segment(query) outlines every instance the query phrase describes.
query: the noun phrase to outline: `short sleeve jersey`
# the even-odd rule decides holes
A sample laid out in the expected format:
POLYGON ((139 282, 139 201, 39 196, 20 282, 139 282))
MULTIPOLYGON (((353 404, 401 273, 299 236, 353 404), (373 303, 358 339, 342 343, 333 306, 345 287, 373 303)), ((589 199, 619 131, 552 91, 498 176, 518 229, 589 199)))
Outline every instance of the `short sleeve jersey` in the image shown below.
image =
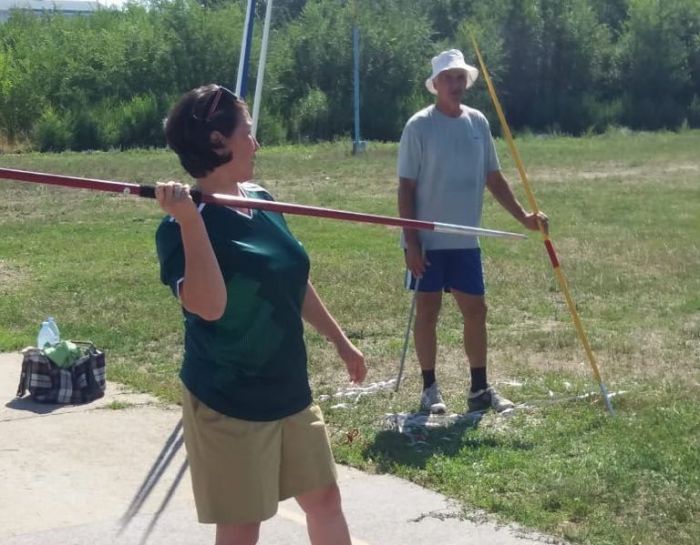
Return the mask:
MULTIPOLYGON (((481 220, 483 197, 487 174, 500 168, 488 121, 480 111, 462 105, 462 114, 455 118, 444 115, 433 105, 418 112, 407 122, 400 141, 398 161, 398 176, 416 180, 416 219, 429 221, 458 224, 479 227, 481 220)), ((478 237, 420 231, 420 235, 424 250, 474 248, 479 246, 478 237)))
MULTIPOLYGON (((185 332, 185 350, 180 376, 186 387, 206 405, 223 414, 240 419, 259 421, 277 420, 302 410, 312 402, 308 379, 306 350, 303 337, 302 308, 309 274, 309 259, 301 243, 294 238, 281 214, 254 209, 250 217, 226 206, 200 205, 200 211, 226 284, 227 303, 223 316, 216 321, 207 321, 183 308, 185 332)), ((184 253, 179 224, 171 217, 165 217, 157 230, 156 243, 161 270, 161 279, 178 297, 180 283, 184 277, 184 253)), ((241 184, 242 192, 250 198, 272 200, 271 196, 261 187, 251 183, 241 184)))

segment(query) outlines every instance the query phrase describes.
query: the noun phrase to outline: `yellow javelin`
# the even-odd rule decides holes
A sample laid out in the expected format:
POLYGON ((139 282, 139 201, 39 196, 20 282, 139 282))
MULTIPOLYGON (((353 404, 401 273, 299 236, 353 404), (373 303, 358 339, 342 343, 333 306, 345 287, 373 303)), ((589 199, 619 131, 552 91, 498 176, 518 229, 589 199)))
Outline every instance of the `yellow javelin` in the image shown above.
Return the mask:
MULTIPOLYGON (((548 234, 544 230, 542 223, 538 220, 539 229, 556 276, 570 312, 579 338, 587 355, 594 376, 598 383, 607 408, 612 416, 614 412, 607 389, 602 379, 599 368, 570 293, 565 275, 561 269, 558 258, 548 234)), ((531 210, 537 215, 539 209, 518 151, 515 145, 512 135, 480 51, 475 37, 472 31, 471 38, 482 73, 498 116, 509 148, 524 186, 531 210)))

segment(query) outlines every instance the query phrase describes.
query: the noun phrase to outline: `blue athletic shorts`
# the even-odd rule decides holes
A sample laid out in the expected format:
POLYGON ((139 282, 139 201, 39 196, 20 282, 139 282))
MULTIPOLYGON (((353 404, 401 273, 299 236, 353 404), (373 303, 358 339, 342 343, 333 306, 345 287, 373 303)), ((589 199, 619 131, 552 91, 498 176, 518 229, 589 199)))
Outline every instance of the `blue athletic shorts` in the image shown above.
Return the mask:
MULTIPOLYGON (((485 290, 480 248, 465 249, 431 250, 426 252, 426 258, 429 264, 419 282, 418 291, 423 292, 435 292, 443 290, 447 293, 452 289, 471 295, 484 295, 485 290)), ((406 287, 411 290, 415 290, 415 284, 416 280, 410 272, 406 270, 406 287)))

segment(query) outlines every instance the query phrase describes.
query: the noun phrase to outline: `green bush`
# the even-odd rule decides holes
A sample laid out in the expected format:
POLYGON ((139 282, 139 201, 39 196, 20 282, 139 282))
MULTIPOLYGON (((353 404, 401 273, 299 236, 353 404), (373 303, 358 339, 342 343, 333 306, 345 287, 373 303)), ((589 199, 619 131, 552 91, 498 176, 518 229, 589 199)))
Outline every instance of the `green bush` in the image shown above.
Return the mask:
POLYGON ((72 139, 72 123, 70 117, 66 115, 62 116, 56 112, 53 108, 47 107, 44 111, 34 127, 33 141, 40 151, 44 152, 51 151, 62 151, 70 147, 72 139))
POLYGON ((700 96, 695 94, 689 108, 687 117, 688 125, 693 128, 700 128, 700 96))
POLYGON ((119 148, 120 138, 121 116, 121 103, 111 98, 109 98, 98 105, 93 111, 93 116, 96 118, 100 135, 101 149, 106 150, 119 148))
POLYGON ((148 94, 135 97, 131 101, 122 104, 118 111, 118 146, 122 148, 135 147, 161 147, 165 144, 162 125, 165 114, 154 95, 148 94))
POLYGON ((73 117, 71 149, 78 151, 91 150, 106 149, 101 137, 102 135, 99 126, 99 122, 92 110, 84 109, 76 112, 73 117))
POLYGON ((614 100, 606 101, 595 100, 589 104, 590 118, 590 124, 587 132, 599 134, 605 132, 611 127, 615 126, 621 118, 622 106, 622 102, 619 98, 614 100))
POLYGON ((329 138, 328 129, 329 103, 328 98, 320 89, 312 88, 309 92, 296 103, 292 109, 291 127, 293 136, 296 141, 315 141, 329 138))
POLYGON ((287 142, 287 130, 283 121, 278 115, 262 106, 260 114, 257 131, 257 139, 261 145, 281 145, 287 142))

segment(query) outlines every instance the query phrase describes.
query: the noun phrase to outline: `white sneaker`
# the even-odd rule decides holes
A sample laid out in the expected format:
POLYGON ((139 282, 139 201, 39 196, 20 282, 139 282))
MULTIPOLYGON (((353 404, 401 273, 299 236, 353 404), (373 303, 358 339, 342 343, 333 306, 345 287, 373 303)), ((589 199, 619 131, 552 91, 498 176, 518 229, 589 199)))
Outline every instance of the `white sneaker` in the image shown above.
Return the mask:
POLYGON ((428 389, 423 390, 420 402, 421 411, 428 412, 432 414, 445 414, 446 410, 446 406, 438 388, 437 382, 434 382, 428 389))
POLYGON ((492 408, 497 412, 502 412, 506 410, 514 408, 515 404, 498 393, 494 388, 489 386, 488 388, 480 390, 476 392, 470 392, 467 399, 468 407, 468 412, 483 411, 492 408))

